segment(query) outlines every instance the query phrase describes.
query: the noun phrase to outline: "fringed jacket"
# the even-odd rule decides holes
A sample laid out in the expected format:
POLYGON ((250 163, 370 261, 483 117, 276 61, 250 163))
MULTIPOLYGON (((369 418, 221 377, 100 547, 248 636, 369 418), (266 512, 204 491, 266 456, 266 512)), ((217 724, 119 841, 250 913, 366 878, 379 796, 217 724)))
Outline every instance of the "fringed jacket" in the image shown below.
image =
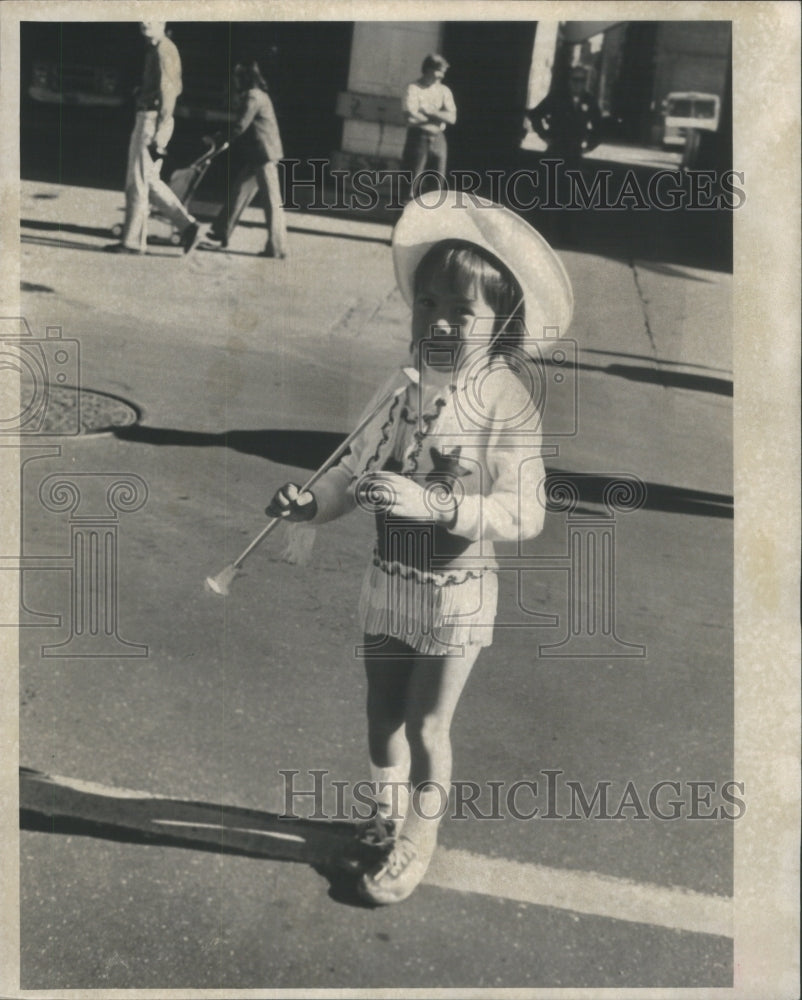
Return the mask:
MULTIPOLYGON (((323 476, 313 490, 318 507, 315 522, 327 522, 358 506, 376 515, 378 533, 377 556, 387 560, 388 530, 399 522, 387 514, 386 491, 382 491, 380 472, 396 472, 420 484, 431 509, 452 509, 456 500, 456 513, 448 525, 420 520, 417 527, 432 537, 432 568, 442 571, 458 566, 488 569, 495 568, 494 542, 516 542, 539 535, 544 522, 544 467, 542 457, 540 394, 536 371, 529 372, 530 386, 503 362, 494 362, 457 377, 454 382, 422 380, 420 386, 410 383, 405 393, 393 399, 363 430, 337 465, 323 476)), ((380 388, 365 413, 406 377, 399 371, 380 388)))

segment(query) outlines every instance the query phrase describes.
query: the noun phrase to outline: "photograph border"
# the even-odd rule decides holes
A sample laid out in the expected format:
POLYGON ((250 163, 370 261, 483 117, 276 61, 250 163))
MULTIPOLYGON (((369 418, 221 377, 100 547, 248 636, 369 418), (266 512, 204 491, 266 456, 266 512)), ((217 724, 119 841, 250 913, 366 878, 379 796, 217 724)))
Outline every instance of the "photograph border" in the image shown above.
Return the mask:
MULTIPOLYGON (((800 137, 800 7, 782 2, 585 2, 571 3, 511 2, 305 2, 138 2, 75 0, 71 3, 10 0, 0 6, 0 125, 5 139, 0 150, 1 315, 19 317, 19 148, 11 136, 19 136, 19 23, 24 20, 135 20, 159 14, 169 20, 473 20, 574 20, 614 15, 627 20, 732 20, 733 30, 733 166, 745 175, 746 202, 734 215, 734 395, 735 775, 747 788, 748 810, 734 827, 734 988, 705 990, 705 997, 792 998, 798 994, 800 800, 799 796, 800 678, 799 582, 800 576, 800 137)), ((677 997, 698 995, 698 989, 564 989, 242 990, 234 988, 202 990, 113 989, 33 991, 19 990, 19 844, 18 801, 19 733, 17 664, 20 651, 13 628, 0 632, 0 730, 2 734, 0 895, 4 901, 0 940, 0 994, 5 997, 151 997, 156 998, 308 996, 467 997, 677 997)), ((3 513, 19 511, 18 455, 0 448, 3 513)), ((12 516, 3 528, 5 552, 19 548, 19 524, 12 516)), ((19 591, 2 576, 1 604, 15 615, 19 591)))

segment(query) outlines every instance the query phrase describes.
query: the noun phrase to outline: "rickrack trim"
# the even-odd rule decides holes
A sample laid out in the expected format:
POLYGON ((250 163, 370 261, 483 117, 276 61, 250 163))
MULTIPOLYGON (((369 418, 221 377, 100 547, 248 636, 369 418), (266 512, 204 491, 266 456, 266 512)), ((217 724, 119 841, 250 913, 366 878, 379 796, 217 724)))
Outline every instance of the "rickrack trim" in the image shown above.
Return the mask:
POLYGON ((432 583, 438 586, 451 586, 463 584, 469 580, 479 580, 483 578, 485 571, 464 570, 460 572, 440 573, 425 571, 394 561, 388 561, 381 558, 377 549, 374 549, 373 560, 373 565, 389 576, 397 576, 405 580, 414 579, 418 582, 425 584, 432 583))
POLYGON ((382 449, 388 441, 390 437, 390 431, 395 419, 395 413, 400 401, 400 397, 396 396, 393 401, 385 421, 380 430, 381 437, 372 456, 368 460, 365 466, 364 472, 369 472, 378 461, 382 449))
MULTIPOLYGON (((425 438, 430 434, 433 425, 439 417, 448 400, 442 396, 437 396, 434 401, 434 413, 422 413, 419 419, 423 426, 423 430, 416 430, 413 434, 414 445, 405 458, 402 474, 408 476, 417 472, 419 459, 425 438)), ((456 386, 452 383, 448 388, 451 395, 456 391, 456 386)))
MULTIPOLYGON (((407 424, 415 424, 420 421, 423 425, 423 429, 414 432, 413 437, 414 445, 404 459, 401 475, 408 476, 418 470, 418 462, 425 438, 430 434, 433 426, 448 401, 442 396, 437 396, 434 402, 434 412, 420 414, 420 418, 410 418, 409 414, 408 401, 399 414, 400 420, 407 424)), ((382 450, 390 439, 401 397, 397 396, 392 403, 386 419, 380 430, 380 439, 374 452, 365 464, 364 472, 371 471, 379 460, 382 450)), ((456 391, 456 385, 452 384, 447 387, 451 395, 456 391)), ((403 399, 408 399, 409 385, 403 399)))

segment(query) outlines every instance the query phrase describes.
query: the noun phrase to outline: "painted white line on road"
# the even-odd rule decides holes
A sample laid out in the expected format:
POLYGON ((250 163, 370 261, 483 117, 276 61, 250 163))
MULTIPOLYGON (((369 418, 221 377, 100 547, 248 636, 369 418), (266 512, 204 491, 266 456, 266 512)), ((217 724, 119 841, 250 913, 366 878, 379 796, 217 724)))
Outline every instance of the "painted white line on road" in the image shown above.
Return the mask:
POLYGON ((591 872, 560 869, 485 856, 466 851, 441 849, 435 855, 425 879, 426 884, 453 890, 470 892, 586 914, 692 932, 733 937, 732 898, 708 895, 687 890, 637 882, 591 872))
MULTIPOLYGON (((699 893, 679 888, 639 882, 592 872, 556 868, 486 856, 462 850, 438 848, 425 879, 427 885, 462 892, 468 892, 579 913, 690 932, 733 937, 732 898, 699 893)), ((119 799, 166 800, 167 796, 105 785, 89 781, 22 770, 21 781, 54 785, 93 795, 119 799)), ((150 819, 150 823, 180 827, 191 827, 240 832, 303 842, 304 838, 296 835, 255 829, 242 830, 204 822, 150 819)))
POLYGON ((111 798, 126 799, 162 800, 170 797, 144 791, 106 785, 95 782, 55 775, 50 775, 38 772, 29 772, 22 770, 20 776, 22 781, 34 782, 66 788, 79 792, 111 798))
POLYGON ((168 820, 162 819, 154 819, 150 821, 155 825, 214 830, 227 833, 241 833, 306 843, 305 838, 297 835, 257 829, 244 828, 214 823, 203 823, 191 821, 168 820))

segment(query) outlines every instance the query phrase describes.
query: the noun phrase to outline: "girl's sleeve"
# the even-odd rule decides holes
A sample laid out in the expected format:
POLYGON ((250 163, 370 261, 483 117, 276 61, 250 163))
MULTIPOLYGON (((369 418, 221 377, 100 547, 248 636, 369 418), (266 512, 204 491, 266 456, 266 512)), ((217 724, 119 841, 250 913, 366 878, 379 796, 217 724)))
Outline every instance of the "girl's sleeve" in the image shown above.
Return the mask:
POLYGON ((542 458, 541 414, 524 387, 515 376, 511 376, 503 393, 498 395, 489 407, 485 424, 487 437, 484 453, 485 461, 482 475, 485 479, 479 492, 459 497, 455 522, 450 528, 452 533, 474 540, 487 541, 516 541, 537 536, 542 531, 545 515, 542 499, 545 470, 542 458))
MULTIPOLYGON (((355 481, 365 471, 365 467, 382 440, 382 428, 387 420, 389 405, 387 410, 381 411, 352 442, 348 450, 333 467, 325 473, 312 489, 317 505, 317 513, 312 523, 324 523, 346 514, 356 506, 353 488, 355 481)), ((379 401, 399 383, 398 375, 394 374, 379 389, 365 407, 356 423, 360 423, 379 401)))

